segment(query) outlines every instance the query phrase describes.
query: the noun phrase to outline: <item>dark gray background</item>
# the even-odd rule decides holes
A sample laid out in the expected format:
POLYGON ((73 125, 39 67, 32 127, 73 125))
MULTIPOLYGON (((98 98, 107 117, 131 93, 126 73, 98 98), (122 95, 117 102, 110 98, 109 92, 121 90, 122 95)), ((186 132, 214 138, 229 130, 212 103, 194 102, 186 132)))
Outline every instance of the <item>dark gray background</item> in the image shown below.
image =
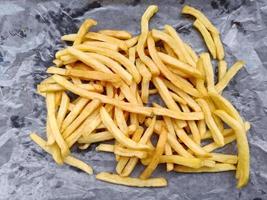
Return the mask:
MULTIPOLYGON (((53 1, 30 0, 26 1, 6 1, 0 0, 0 7, 0 199, 46 199, 141 199, 145 200, 156 199, 177 199, 181 200, 198 199, 212 200, 217 199, 236 199, 263 200, 267 199, 267 115, 267 27, 267 1, 245 0, 241 1, 219 0, 206 1, 202 0, 185 0, 152 1, 148 3, 143 3, 139 0, 123 1, 91 1, 87 0, 53 1), (44 136, 46 111, 43 98, 35 94, 36 85, 46 77, 45 69, 51 64, 55 51, 65 46, 60 40, 60 35, 76 32, 78 27, 84 19, 92 17, 98 21, 98 25, 95 30, 105 28, 112 28, 125 29, 134 33, 138 33, 140 28, 140 18, 148 4, 155 4, 159 5, 159 11, 151 22, 151 27, 162 28, 164 24, 168 23, 175 26, 184 40, 188 42, 199 52, 204 50, 204 45, 200 36, 192 27, 192 19, 180 15, 180 11, 183 5, 187 4, 192 5, 203 11, 221 31, 226 53, 226 59, 231 65, 237 58, 246 61, 246 66, 234 79, 224 93, 234 104, 245 118, 253 124, 248 136, 251 150, 251 176, 249 184, 240 191, 235 188, 236 183, 233 172, 229 172, 217 174, 179 174, 174 172, 166 174, 163 166, 155 172, 155 176, 167 176, 169 183, 168 187, 156 189, 141 189, 114 185, 96 181, 94 177, 67 166, 58 167, 52 160, 50 156, 45 153, 31 141, 28 136, 31 130, 44 136)), ((113 156, 102 153, 96 153, 92 146, 89 150, 81 152, 74 150, 76 156, 91 164, 96 172, 105 171, 113 171, 115 164, 113 156)), ((231 152, 235 150, 234 145, 229 145, 225 150, 231 152)))

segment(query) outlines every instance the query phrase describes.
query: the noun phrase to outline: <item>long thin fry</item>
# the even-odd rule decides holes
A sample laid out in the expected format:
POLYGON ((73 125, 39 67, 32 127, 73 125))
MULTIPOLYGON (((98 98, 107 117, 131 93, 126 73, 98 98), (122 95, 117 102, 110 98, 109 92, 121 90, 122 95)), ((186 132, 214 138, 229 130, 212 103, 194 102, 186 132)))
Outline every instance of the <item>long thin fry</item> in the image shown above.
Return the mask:
POLYGON ((132 37, 132 38, 125 41, 126 46, 129 48, 134 46, 138 41, 138 36, 134 36, 136 37, 132 37))
POLYGON ((224 59, 224 50, 220 36, 220 34, 214 33, 213 32, 211 33, 216 49, 216 56, 220 61, 224 59))
POLYGON ((118 175, 105 172, 102 172, 96 175, 96 179, 103 181, 112 183, 117 184, 129 186, 138 187, 163 187, 167 185, 167 183, 166 179, 162 178, 152 178, 144 180, 136 178, 126 177, 122 177, 118 175))
POLYGON ((96 21, 91 19, 87 19, 87 21, 86 19, 80 27, 77 34, 73 44, 74 46, 80 44, 82 42, 83 38, 88 31, 88 29, 92 26, 98 25, 97 24, 97 22, 96 21))
POLYGON ((131 39, 132 37, 132 36, 129 32, 122 30, 100 30, 99 33, 110 36, 120 39, 124 40, 131 39))
POLYGON ((231 80, 236 74, 244 65, 244 62, 242 61, 237 61, 233 66, 229 68, 229 69, 222 78, 216 85, 215 88, 218 93, 222 92, 223 90, 228 84, 231 80))
POLYGON ((54 92, 63 91, 65 90, 64 87, 61 86, 57 84, 52 83, 54 84, 48 84, 44 83, 46 84, 40 84, 36 87, 38 87, 38 91, 43 92, 41 93, 45 92, 43 93, 50 92, 54 92))
POLYGON ((158 162, 163 163, 167 163, 165 162, 173 163, 179 165, 186 166, 191 168, 195 168, 195 169, 199 168, 203 165, 201 160, 197 158, 187 158, 177 155, 173 155, 169 156, 167 155, 164 155, 160 156, 160 161, 158 162))
POLYGON ((79 143, 88 143, 88 144, 101 142, 104 141, 114 139, 113 135, 110 132, 106 131, 102 131, 104 132, 100 132, 89 135, 88 138, 83 138, 79 139, 79 143))
POLYGON ((209 167, 203 167, 196 169, 191 168, 182 166, 176 166, 174 169, 174 171, 178 172, 187 173, 205 173, 216 172, 231 171, 236 169, 236 167, 234 165, 230 164, 221 164, 219 163, 214 165, 216 166, 211 168, 209 167))
POLYGON ((159 71, 160 72, 158 68, 154 62, 151 58, 145 55, 144 50, 144 46, 146 42, 148 36, 149 26, 149 21, 152 16, 158 11, 158 7, 154 5, 150 5, 144 13, 141 20, 141 33, 138 39, 137 47, 137 52, 141 60, 150 70, 153 76, 154 75, 159 75, 159 71))
POLYGON ((216 56, 216 48, 213 40, 211 35, 206 28, 202 23, 200 20, 196 19, 194 23, 193 22, 194 27, 196 27, 201 34, 206 44, 208 49, 209 49, 209 51, 212 55, 212 56, 215 60, 216 56))
POLYGON ((59 129, 56 118, 55 107, 55 101, 54 99, 55 97, 53 93, 47 93, 46 99, 48 118, 50 127, 56 142, 60 148, 62 156, 64 157, 68 155, 70 153, 69 150, 69 149, 60 132, 59 129))
POLYGON ((220 60, 218 63, 218 81, 221 81, 227 71, 227 64, 225 60, 220 60))
POLYGON ((68 107, 70 100, 66 93, 64 91, 62 95, 61 101, 57 115, 57 121, 59 129, 61 129, 61 126, 66 115, 68 110, 68 107))
POLYGON ((214 75, 213 68, 211 62, 210 57, 208 53, 202 53, 200 56, 200 57, 202 60, 202 65, 204 68, 205 73, 206 77, 207 87, 208 91, 213 91, 214 89, 214 75))

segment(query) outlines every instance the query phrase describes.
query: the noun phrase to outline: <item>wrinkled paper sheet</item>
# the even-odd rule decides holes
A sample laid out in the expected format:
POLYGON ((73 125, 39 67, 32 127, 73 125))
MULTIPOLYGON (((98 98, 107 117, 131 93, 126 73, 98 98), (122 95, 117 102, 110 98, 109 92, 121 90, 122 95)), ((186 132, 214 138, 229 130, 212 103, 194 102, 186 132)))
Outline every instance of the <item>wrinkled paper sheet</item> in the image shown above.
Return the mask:
MULTIPOLYGON (((139 0, 123 1, 92 1, 88 0, 52 1, 36 1, 32 0, 18 1, 6 1, 0 0, 0 7, 0 199, 17 199, 21 200, 42 199, 78 199, 141 199, 145 200, 156 199, 184 200, 195 199, 211 200, 216 199, 225 199, 229 200, 238 199, 261 200, 267 199, 267 71, 267 0, 240 0, 236 1, 224 0, 185 0, 154 1, 143 3, 139 0), (98 26, 93 30, 104 29, 125 29, 135 34, 140 31, 140 17, 149 4, 155 4, 159 5, 159 11, 151 22, 150 27, 161 28, 167 23, 173 25, 181 35, 183 39, 191 44, 197 52, 205 50, 202 38, 192 27, 193 19, 180 15, 181 9, 186 3, 202 10, 221 31, 222 37, 226 52, 226 59, 230 66, 237 59, 243 59, 246 63, 245 69, 241 70, 223 94, 233 102, 245 119, 251 122, 252 126, 248 135, 251 154, 251 174, 249 184, 241 190, 237 190, 234 172, 203 174, 166 173, 163 165, 152 175, 168 177, 168 187, 162 188, 134 188, 110 184, 98 181, 94 177, 68 166, 57 166, 49 155, 43 151, 29 139, 29 132, 34 131, 44 136, 45 130, 46 112, 44 99, 35 93, 36 85, 47 76, 45 72, 47 67, 52 65, 53 54, 65 45, 59 40, 62 35, 76 32, 81 22, 87 18, 95 18, 98 22, 98 26)), ((115 165, 114 156, 106 153, 96 153, 93 146, 86 151, 73 150, 75 155, 93 166, 95 173, 103 171, 114 171, 115 165)), ((231 144, 224 148, 224 152, 236 152, 235 144, 231 144)))

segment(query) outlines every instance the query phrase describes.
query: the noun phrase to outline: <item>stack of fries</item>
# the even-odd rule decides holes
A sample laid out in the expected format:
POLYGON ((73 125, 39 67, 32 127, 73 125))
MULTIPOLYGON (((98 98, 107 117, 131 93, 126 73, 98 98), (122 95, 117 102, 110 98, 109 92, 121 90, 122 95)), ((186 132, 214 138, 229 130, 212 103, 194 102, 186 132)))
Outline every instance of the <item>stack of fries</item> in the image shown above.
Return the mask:
POLYGON ((194 8, 185 5, 181 12, 195 17, 194 27, 198 30, 204 39, 210 54, 206 52, 196 54, 192 48, 181 39, 179 35, 171 25, 165 25, 163 30, 149 29, 149 20, 158 10, 158 6, 152 5, 147 8, 141 19, 141 34, 133 37, 128 31, 114 30, 103 30, 96 32, 90 32, 90 28, 98 23, 90 18, 83 23, 76 34, 62 35, 62 40, 73 42, 71 46, 61 50, 56 53, 54 62, 55 66, 49 67, 46 72, 53 75, 41 82, 38 86, 38 93, 46 98, 47 109, 46 142, 33 132, 29 137, 51 155, 57 164, 65 163, 81 169, 92 175, 93 171, 89 165, 71 156, 70 149, 76 143, 80 149, 86 149, 93 143, 100 143, 95 150, 113 153, 117 162, 116 173, 103 172, 96 175, 97 179, 118 184, 141 187, 160 187, 168 185, 164 178, 150 178, 152 174, 159 164, 166 164, 166 170, 185 173, 216 172, 235 170, 239 188, 245 185, 249 178, 249 148, 246 133, 250 129, 250 124, 242 119, 237 111, 228 100, 223 97, 221 93, 233 77, 244 65, 243 61, 238 61, 228 69, 224 56, 224 51, 219 32, 203 14, 194 8), (232 155, 212 152, 234 141, 237 141, 238 155, 232 155), (146 167, 138 178, 129 177, 139 161, 146 167), (215 77, 210 55, 218 62, 218 80, 215 84, 215 77), (164 102, 165 106, 149 101, 150 95, 158 95, 164 102), (77 98, 70 101, 70 93, 76 94, 77 98), (150 141, 153 135, 157 136, 157 141, 150 141), (114 140, 113 144, 104 142, 114 140), (201 144, 206 140, 206 145, 201 144))

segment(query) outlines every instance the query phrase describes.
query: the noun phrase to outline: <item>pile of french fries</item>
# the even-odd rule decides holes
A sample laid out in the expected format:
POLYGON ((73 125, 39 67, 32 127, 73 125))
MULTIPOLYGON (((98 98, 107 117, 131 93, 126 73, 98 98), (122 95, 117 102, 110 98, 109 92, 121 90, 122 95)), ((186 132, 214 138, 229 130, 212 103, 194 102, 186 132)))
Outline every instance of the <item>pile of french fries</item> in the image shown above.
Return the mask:
POLYGON ((140 187, 160 187, 168 185, 164 178, 150 178, 159 164, 165 164, 167 171, 187 173, 216 172, 235 170, 239 188, 247 184, 249 177, 249 148, 246 133, 250 129, 250 124, 242 119, 238 112, 228 100, 220 94, 234 76, 244 65, 243 61, 238 61, 229 69, 224 58, 224 51, 219 32, 215 26, 197 9, 187 6, 182 9, 182 13, 195 17, 194 27, 199 31, 203 38, 209 52, 203 52, 198 55, 188 44, 184 42, 172 26, 166 24, 163 30, 149 29, 149 20, 158 10, 158 6, 152 5, 147 8, 141 19, 141 34, 133 37, 129 32, 120 30, 103 30, 91 33, 90 28, 98 23, 92 19, 87 19, 80 27, 77 33, 62 36, 62 40, 72 42, 72 45, 58 51, 53 62, 55 66, 49 67, 46 72, 52 75, 40 83, 37 89, 39 94, 45 97, 47 109, 46 141, 33 132, 30 138, 51 155, 57 164, 66 163, 92 174, 93 170, 89 165, 72 156, 70 150, 75 144, 81 149, 87 149, 92 143, 98 143, 96 151, 110 152, 114 154, 117 162, 115 173, 101 172, 96 175, 97 179, 117 184, 140 187), (214 151, 233 141, 237 141, 238 155, 215 153, 214 151), (139 161, 145 168, 138 178, 130 177, 139 161), (156 95, 163 100, 164 106, 150 101, 150 97, 156 95), (215 60, 218 65, 218 81, 216 81, 211 59, 215 60), (75 99, 69 97, 71 93, 76 95, 75 99), (151 141, 152 135, 156 141, 151 141))

